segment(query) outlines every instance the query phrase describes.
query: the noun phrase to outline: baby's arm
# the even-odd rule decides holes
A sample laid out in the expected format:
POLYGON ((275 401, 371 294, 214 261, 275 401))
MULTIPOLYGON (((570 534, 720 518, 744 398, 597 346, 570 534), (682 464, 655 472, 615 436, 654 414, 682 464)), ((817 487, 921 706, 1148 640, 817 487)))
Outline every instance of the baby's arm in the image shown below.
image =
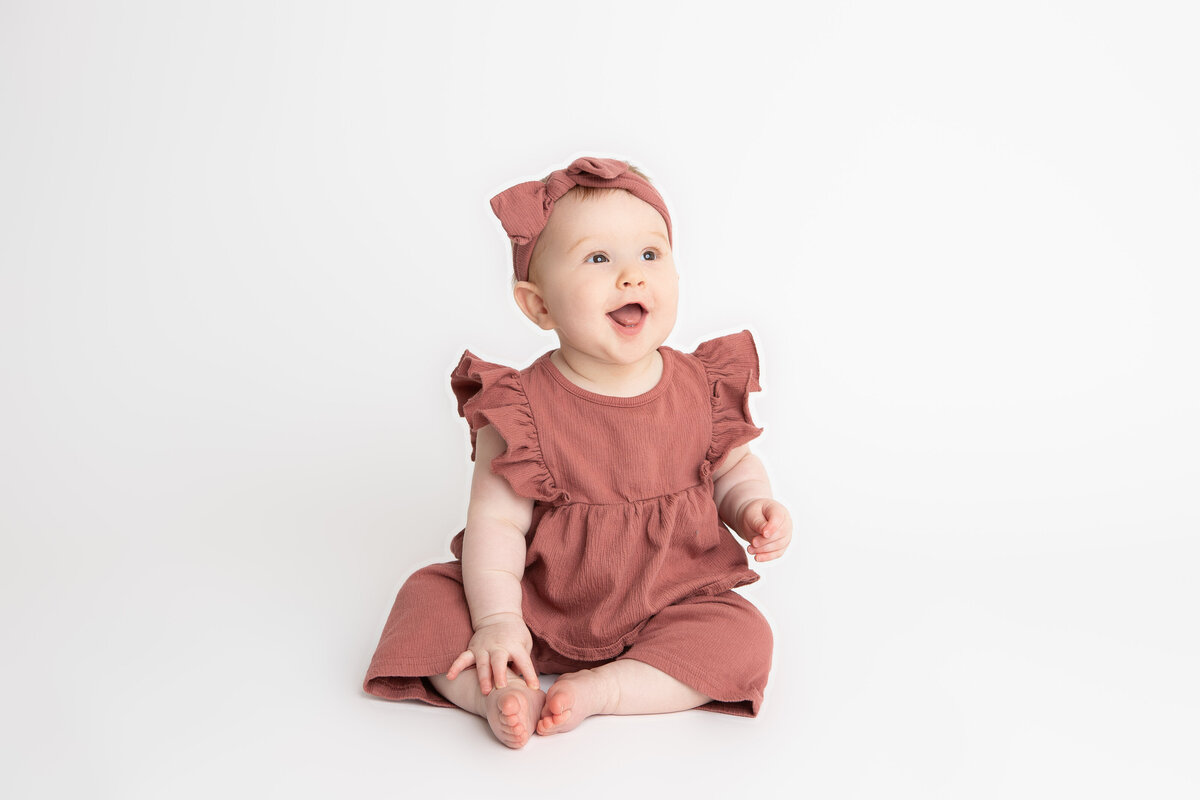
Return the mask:
POLYGON ((768 478, 761 460, 749 451, 749 445, 741 445, 731 451, 718 470, 713 473, 714 497, 721 520, 749 543, 747 550, 760 562, 780 557, 791 542, 792 524, 789 512, 782 504, 773 499, 768 478))
POLYGON ((486 696, 494 686, 503 687, 507 684, 507 666, 510 659, 531 688, 539 687, 538 677, 531 661, 532 638, 524 622, 521 607, 522 593, 521 584, 526 554, 525 536, 532 522, 533 500, 517 495, 506 480, 490 471, 491 460, 505 451, 506 443, 492 425, 478 429, 476 436, 476 457, 462 550, 463 580, 474 633, 467 649, 454 661, 446 675, 451 680, 472 664, 476 665, 481 690, 486 696))

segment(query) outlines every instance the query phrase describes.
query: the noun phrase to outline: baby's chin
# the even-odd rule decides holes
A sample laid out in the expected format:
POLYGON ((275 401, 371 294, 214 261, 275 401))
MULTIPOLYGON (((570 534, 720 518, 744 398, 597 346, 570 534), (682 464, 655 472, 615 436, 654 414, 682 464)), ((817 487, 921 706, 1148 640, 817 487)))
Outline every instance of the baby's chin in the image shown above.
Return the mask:
POLYGON ((634 366, 654 355, 665 342, 666 336, 640 338, 637 342, 629 341, 625 342, 615 341, 606 344, 580 344, 558 335, 560 356, 570 358, 582 356, 595 362, 605 363, 614 366, 634 366))

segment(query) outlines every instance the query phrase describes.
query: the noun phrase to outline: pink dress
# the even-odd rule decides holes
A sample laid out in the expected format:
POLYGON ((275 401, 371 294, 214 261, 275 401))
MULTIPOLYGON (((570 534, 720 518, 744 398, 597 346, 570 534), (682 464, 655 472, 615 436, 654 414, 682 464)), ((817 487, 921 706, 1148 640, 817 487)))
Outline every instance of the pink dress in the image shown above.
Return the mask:
MULTIPOLYGON (((600 395, 572 384, 544 353, 523 371, 488 362, 466 351, 450 377, 460 413, 469 423, 474 461, 476 431, 491 423, 507 445, 489 466, 520 494, 535 501, 527 545, 522 611, 534 640, 533 660, 540 673, 562 673, 629 657, 648 663, 714 698, 704 709, 748 716, 757 715, 771 662, 772 638, 769 625, 755 607, 731 589, 757 580, 740 541, 718 518, 711 475, 732 449, 762 434, 749 415, 748 393, 760 390, 757 352, 749 330, 703 342, 692 354, 660 346, 664 369, 657 385, 634 398, 600 395)), ((461 582, 462 530, 450 542, 456 561, 431 565, 415 572, 400 589, 364 682, 366 692, 391 699, 415 699, 450 706, 425 678, 445 672, 473 634, 461 582)))

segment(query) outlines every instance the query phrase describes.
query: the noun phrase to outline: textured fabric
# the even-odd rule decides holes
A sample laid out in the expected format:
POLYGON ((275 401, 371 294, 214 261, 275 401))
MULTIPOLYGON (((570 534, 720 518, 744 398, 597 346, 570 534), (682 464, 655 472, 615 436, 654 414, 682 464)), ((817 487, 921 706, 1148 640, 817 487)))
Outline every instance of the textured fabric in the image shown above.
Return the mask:
MULTIPOLYGON (((759 712, 771 663, 773 637, 767 621, 750 602, 731 590, 714 596, 696 595, 667 608, 647 622, 632 645, 613 660, 631 658, 651 665, 714 699, 699 709, 752 718, 759 712)), ((363 685, 369 694, 392 700, 411 699, 442 707, 453 707, 426 678, 446 673, 473 633, 462 584, 461 563, 450 562, 426 566, 409 577, 398 594, 363 685)), ((538 674, 560 674, 598 666, 610 660, 579 660, 560 654, 534 633, 531 657, 538 674)), ((459 679, 478 680, 470 670, 459 679)))
MULTIPOLYGON (((535 501, 522 583, 522 614, 546 661, 592 665, 640 651, 657 667, 729 706, 711 709, 756 714, 771 658, 770 629, 752 605, 730 590, 758 579, 737 539, 718 518, 711 475, 734 448, 762 434, 749 415, 749 393, 760 390, 757 352, 749 330, 707 341, 690 354, 662 346, 663 372, 655 388, 634 397, 603 396, 572 384, 545 354, 521 371, 482 360, 467 350, 451 375, 451 385, 470 430, 472 460, 479 428, 492 423, 507 445, 489 466, 520 494, 535 501)), ((420 678, 444 673, 472 636, 459 561, 418 570, 400 591, 364 684, 367 691, 384 696, 404 695, 431 702, 420 678)), ((459 560, 465 528, 451 540, 451 552, 459 560)))
POLYGON ((513 244, 514 273, 519 281, 528 280, 528 267, 537 239, 547 224, 555 204, 561 197, 577 185, 588 187, 624 189, 655 208, 663 218, 667 227, 668 241, 673 244, 671 220, 664 201, 655 188, 646 180, 630 170, 628 162, 604 158, 583 157, 575 160, 567 168, 554 171, 543 181, 527 181, 511 187, 493 197, 490 204, 513 244))

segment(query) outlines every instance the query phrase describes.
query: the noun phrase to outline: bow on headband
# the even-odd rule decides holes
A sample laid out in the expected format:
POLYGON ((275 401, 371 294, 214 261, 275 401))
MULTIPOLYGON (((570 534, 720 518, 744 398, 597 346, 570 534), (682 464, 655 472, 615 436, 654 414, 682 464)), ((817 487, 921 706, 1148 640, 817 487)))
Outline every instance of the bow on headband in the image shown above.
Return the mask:
POLYGON ((514 272, 519 281, 527 280, 529 261, 538 237, 545 228, 556 201, 576 185, 592 187, 624 189, 655 208, 666 222, 669 242, 671 238, 671 221, 664 202, 659 194, 650 183, 629 169, 629 164, 616 159, 584 157, 575 160, 567 168, 555 171, 544 181, 529 181, 515 185, 493 197, 489 203, 514 245, 514 272))

